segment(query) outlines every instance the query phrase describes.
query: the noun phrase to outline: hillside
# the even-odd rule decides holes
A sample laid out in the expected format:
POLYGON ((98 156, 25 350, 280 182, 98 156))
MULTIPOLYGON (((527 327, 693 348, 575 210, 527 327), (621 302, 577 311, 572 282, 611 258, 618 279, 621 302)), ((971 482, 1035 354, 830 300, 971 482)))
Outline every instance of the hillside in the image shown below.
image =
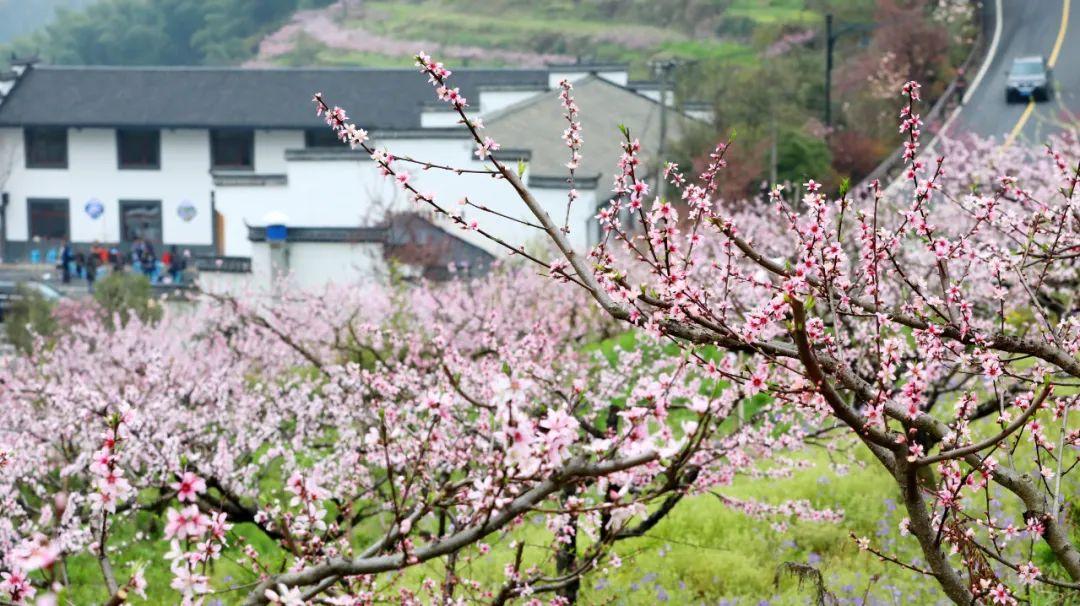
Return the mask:
POLYGON ((553 62, 584 60, 630 63, 638 75, 646 75, 647 61, 661 55, 692 59, 729 59, 749 62, 783 34, 793 34, 805 43, 820 26, 824 6, 865 18, 872 13, 874 3, 857 1, 825 3, 808 0, 676 0, 668 2, 619 2, 600 0, 563 0, 541 3, 518 0, 417 0, 402 2, 387 0, 340 0, 325 8, 298 12, 287 24, 264 39, 250 65, 301 65, 312 64, 396 66, 409 64, 416 50, 423 48, 459 65, 532 66, 553 62))
POLYGON ((875 0, 557 0, 538 2, 521 0, 189 0, 0 0, 0 50, 38 54, 48 62, 75 64, 164 64, 337 65, 404 66, 421 47, 459 65, 526 66, 579 59, 630 63, 642 75, 649 60, 661 55, 688 59, 747 59, 793 40, 807 44, 820 29, 827 11, 845 19, 864 21, 874 16, 875 0), (77 9, 63 12, 50 21, 55 6, 77 9))

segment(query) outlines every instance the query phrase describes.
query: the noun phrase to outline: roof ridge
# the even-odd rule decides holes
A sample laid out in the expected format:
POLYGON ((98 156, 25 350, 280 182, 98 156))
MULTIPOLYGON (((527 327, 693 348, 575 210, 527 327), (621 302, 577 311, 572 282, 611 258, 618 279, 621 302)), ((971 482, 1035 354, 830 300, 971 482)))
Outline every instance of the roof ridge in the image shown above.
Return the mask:
MULTIPOLYGON (((418 77, 423 77, 417 69, 402 67, 333 66, 279 67, 212 66, 192 65, 81 65, 39 64, 30 69, 45 71, 128 71, 159 72, 238 72, 261 73, 348 72, 416 73, 418 77)), ((456 69, 453 73, 530 73, 545 74, 551 71, 545 68, 519 68, 503 67, 481 68, 469 67, 456 69)))
MULTIPOLYGON (((485 116, 482 116, 485 122, 492 123, 512 113, 519 111, 542 101, 551 95, 557 98, 560 88, 553 88, 530 96, 515 103, 495 111, 485 116)), ((590 74, 570 84, 586 83, 594 79, 607 81, 595 74, 590 74)))
MULTIPOLYGON (((503 108, 483 117, 486 123, 492 124, 510 114, 526 108, 545 99, 549 94, 557 96, 560 90, 556 88, 529 97, 509 106, 503 108)), ((596 82, 602 83, 641 98, 655 105, 661 105, 659 101, 632 88, 607 79, 595 74, 589 74, 584 77, 571 83, 575 87, 596 82)), ((702 122, 700 119, 688 114, 672 103, 668 108, 678 115, 687 119, 702 122)))
MULTIPOLYGON (((613 87, 624 90, 636 96, 643 98, 656 105, 660 105, 663 99, 657 100, 634 89, 628 86, 619 84, 603 78, 596 78, 599 80, 613 87)), ((682 110, 678 104, 673 103, 667 107, 680 116, 698 122, 705 122, 691 115, 682 110)), ((685 102, 681 105, 684 107, 689 103, 707 103, 707 101, 692 101, 690 102, 685 102)))

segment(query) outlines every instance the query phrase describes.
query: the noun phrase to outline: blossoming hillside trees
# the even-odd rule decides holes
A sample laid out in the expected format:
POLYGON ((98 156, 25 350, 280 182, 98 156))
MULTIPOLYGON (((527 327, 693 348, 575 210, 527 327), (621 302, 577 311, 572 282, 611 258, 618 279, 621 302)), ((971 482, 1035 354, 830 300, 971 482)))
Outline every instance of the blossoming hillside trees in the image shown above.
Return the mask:
MULTIPOLYGON (((481 281, 406 290, 343 289, 268 305, 229 299, 208 301, 200 314, 169 316, 153 327, 134 320, 111 329, 90 316, 56 344, 7 363, 0 400, 2 592, 15 604, 65 590, 67 561, 75 554, 93 554, 111 605, 150 588, 140 567, 115 568, 116 529, 144 511, 161 513, 171 588, 190 604, 220 590, 240 591, 246 603, 442 603, 571 602, 581 576, 618 564, 617 541, 646 532, 685 495, 723 485, 753 464, 800 445, 808 434, 839 426, 864 445, 896 485, 908 516, 896 531, 919 546, 921 561, 905 562, 864 537, 857 544, 880 557, 930 576, 954 602, 1012 604, 1034 585, 1068 593, 1080 588, 1080 563, 1068 514, 1079 435, 1069 422, 1079 370, 1074 302, 1078 173, 1075 146, 1059 145, 1039 159, 1013 150, 984 159, 975 147, 959 150, 960 171, 921 156, 917 84, 906 84, 900 129, 908 138, 909 171, 902 186, 830 197, 812 180, 799 201, 776 189, 768 202, 728 205, 716 197, 729 145, 718 146, 705 172, 693 181, 672 164, 662 171, 677 199, 657 199, 643 176, 639 143, 626 131, 610 204, 598 212, 606 236, 585 256, 569 246, 565 224, 545 213, 514 170, 490 154, 500 144, 485 137, 445 67, 422 55, 417 58, 440 98, 458 110, 493 178, 504 179, 557 253, 549 261, 513 242, 496 241, 534 264, 481 281), (657 343, 607 360, 583 346, 628 324, 657 343), (469 563, 493 555, 496 543, 514 555, 495 586, 469 576, 469 563), (515 530, 541 515, 552 540, 537 551, 515 540, 515 530), (225 553, 239 553, 248 576, 239 582, 214 574, 225 553), (440 571, 406 587, 397 572, 437 562, 440 571), (765 408, 740 416, 739 402, 759 392, 771 395, 765 408), (239 524, 273 543, 273 552, 245 542, 239 524), (1036 563, 1035 547, 1053 555, 1036 563)), ((317 108, 345 141, 364 150, 413 200, 484 236, 489 232, 417 186, 408 170, 458 170, 379 150, 344 114, 316 95, 317 108)), ((562 85, 571 186, 584 141, 570 83, 562 85)), ((820 520, 836 516, 795 505, 776 509, 820 520)))
MULTIPOLYGON (((239 591, 248 603, 300 603, 320 597, 334 603, 506 603, 526 596, 549 596, 553 603, 573 602, 579 577, 618 565, 614 544, 648 531, 686 495, 725 485, 752 463, 800 446, 805 423, 797 411, 764 407, 743 423, 728 420, 743 394, 723 380, 736 360, 717 356, 710 371, 694 367, 682 353, 644 345, 610 359, 585 348, 614 327, 579 294, 526 270, 505 269, 482 281, 398 290, 345 289, 266 306, 229 299, 208 300, 197 314, 169 315, 157 325, 116 323, 113 331, 91 314, 53 346, 11 361, 4 378, 2 503, 3 593, 10 602, 23 603, 65 589, 71 556, 93 553, 111 605, 143 592, 157 600, 173 591, 191 604, 221 590, 239 591), (130 541, 165 541, 165 563, 114 566, 130 541), (500 583, 470 577, 471 563, 495 554, 514 554, 500 583), (414 587, 392 582, 396 571, 437 560, 442 571, 414 587), (519 543, 516 530, 539 514, 552 538, 547 547, 519 543), (161 514, 161 538, 145 530, 118 540, 116 528, 130 528, 141 511, 161 514), (215 573, 228 553, 248 572, 230 581, 215 573), (146 565, 170 569, 169 587, 148 586, 146 565), (278 545, 270 551, 237 532, 239 524, 278 545)), ((837 516, 794 503, 778 515, 830 520, 837 516)), ((778 458, 777 474, 790 464, 778 458)))
MULTIPOLYGON (((919 84, 905 84, 899 130, 905 137, 905 179, 887 192, 876 182, 865 192, 842 191, 833 198, 811 179, 801 200, 791 200, 777 187, 766 202, 729 206, 716 197, 728 146, 718 146, 707 169, 693 182, 670 163, 662 174, 678 194, 675 200, 655 198, 640 166, 640 144, 626 131, 611 202, 597 214, 606 237, 584 257, 570 246, 563 227, 536 202, 516 171, 489 157, 492 175, 504 179, 532 215, 530 222, 559 252, 553 261, 529 257, 555 279, 579 286, 611 317, 678 344, 698 368, 711 373, 716 366, 701 350, 715 346, 741 356, 723 375, 746 391, 767 389, 777 401, 803 413, 833 418, 864 444, 899 489, 908 516, 898 531, 913 536, 924 557, 918 565, 900 561, 860 538, 859 545, 881 557, 933 577, 955 603, 1014 604, 1030 583, 1068 592, 1080 589, 1080 561, 1069 513, 1079 434, 1070 420, 1080 368, 1075 292, 1080 226, 1077 203, 1080 163, 1075 142, 1057 141, 1044 156, 1004 149, 977 158, 978 145, 956 150, 959 170, 952 171, 946 156, 922 156, 919 84), (1030 560, 1036 543, 1053 555, 1053 570, 1042 570, 1030 560), (997 498, 1008 500, 1008 509, 997 509, 997 498)), ((422 54, 416 59, 440 98, 456 109, 481 150, 491 148, 479 122, 468 119, 449 70, 422 54)), ((571 125, 566 137, 575 167, 581 137, 569 92, 562 97, 571 125)), ((464 223, 433 196, 405 185, 415 200, 464 223)), ((405 164, 365 143, 387 174, 400 174, 405 164)), ((348 128, 343 114, 314 99, 334 130, 348 128)), ((519 243, 499 243, 524 253, 519 243)))

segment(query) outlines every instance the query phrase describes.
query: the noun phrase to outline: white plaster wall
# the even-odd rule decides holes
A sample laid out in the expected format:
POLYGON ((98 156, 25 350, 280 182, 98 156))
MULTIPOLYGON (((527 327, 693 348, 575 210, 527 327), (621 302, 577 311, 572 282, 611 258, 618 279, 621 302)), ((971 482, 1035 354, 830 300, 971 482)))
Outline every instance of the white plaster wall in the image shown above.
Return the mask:
MULTIPOLYGON (((636 92, 653 100, 653 101, 660 102, 661 96, 661 92, 659 88, 638 88, 634 90, 636 92)), ((670 106, 674 105, 674 91, 668 90, 663 96, 667 98, 668 105, 670 106)))
MULTIPOLYGON (((382 255, 382 245, 373 243, 317 243, 295 242, 287 244, 291 283, 304 290, 320 290, 330 285, 339 284, 354 284, 367 280, 374 280, 385 274, 386 267, 382 255)), ((256 246, 268 247, 265 243, 256 246)))
MULTIPOLYGON (((226 255, 248 256, 253 254, 253 245, 247 238, 247 225, 262 225, 264 216, 271 211, 283 211, 292 227, 337 227, 378 225, 389 211, 429 210, 428 205, 415 206, 392 181, 378 174, 374 161, 351 159, 313 161, 297 160, 286 162, 287 186, 224 186, 217 189, 217 208, 225 217, 224 251, 226 255)), ((485 175, 469 174, 460 175, 437 169, 423 170, 410 165, 411 182, 422 192, 433 194, 439 204, 450 211, 463 213, 467 221, 477 220, 481 228, 513 245, 532 244, 545 241, 538 230, 514 221, 460 205, 458 201, 467 196, 472 201, 509 216, 535 223, 535 219, 507 183, 485 175)), ((467 139, 384 139, 378 142, 395 154, 468 169, 478 169, 484 166, 473 155, 474 145, 467 139)), ((595 213, 596 191, 579 190, 579 198, 571 208, 571 242, 582 251, 591 243, 589 225, 595 213)), ((446 219, 435 217, 444 229, 498 256, 507 254, 506 249, 475 231, 462 228, 446 219)), ((566 189, 533 189, 534 194, 551 216, 560 224, 566 216, 566 189)))
MULTIPOLYGON (((460 125, 460 115, 455 111, 426 110, 421 112, 421 128, 437 128, 454 127, 460 125)), ((465 113, 470 119, 474 118, 478 113, 469 111, 465 113)))
POLYGON ((479 104, 482 115, 487 114, 501 110, 534 97, 549 90, 537 88, 536 90, 485 90, 481 89, 479 95, 479 104))
POLYGON ((286 172, 285 150, 290 149, 304 148, 304 136, 302 131, 294 130, 257 130, 255 134, 255 174, 282 174, 286 172))
POLYGON ((267 293, 271 292, 273 272, 272 268, 270 247, 266 242, 260 243, 253 243, 250 254, 251 258, 251 271, 249 275, 251 282, 247 285, 252 291, 267 293))
POLYGON ((612 71, 602 71, 597 73, 598 76, 621 86, 627 86, 629 79, 629 75, 627 71, 623 70, 616 70, 612 71))
MULTIPOLYGON (((457 174, 435 169, 423 171, 411 167, 412 182, 420 192, 433 194, 438 203, 451 212, 461 212, 468 222, 475 219, 487 230, 513 244, 520 244, 532 236, 527 226, 474 209, 461 206, 458 201, 468 196, 471 201, 516 218, 528 219, 531 215, 507 182, 480 174, 457 174)), ((482 169, 486 165, 477 160, 474 154, 475 144, 469 139, 385 139, 381 142, 394 154, 417 158, 467 169, 482 169)), ((372 163, 359 190, 364 198, 370 197, 369 192, 378 191, 381 201, 390 200, 389 207, 397 211, 408 211, 417 209, 392 183, 377 174, 372 163)), ((439 223, 448 231, 498 256, 506 255, 506 249, 492 242, 475 231, 464 229, 444 219, 439 223)), ((427 211, 427 205, 421 205, 418 209, 427 211)))
POLYGON ((315 243, 295 242, 286 244, 289 269, 288 274, 279 274, 275 277, 271 267, 270 245, 264 241, 252 245, 252 271, 248 273, 200 272, 198 278, 199 287, 214 294, 226 294, 244 297, 268 297, 274 294, 274 279, 279 280, 279 288, 288 291, 300 290, 317 292, 342 284, 353 285, 380 281, 386 274, 387 267, 382 254, 382 245, 373 243, 315 243))
MULTIPOLYGON (((69 203, 71 237, 76 241, 116 241, 120 238, 119 200, 161 200, 163 235, 166 244, 210 245, 212 238, 212 221, 210 209, 209 138, 206 130, 161 130, 161 170, 119 170, 115 131, 111 129, 68 129, 68 167, 64 169, 26 169, 22 129, 1 129, 0 134, 0 162, 5 163, 10 172, 1 189, 9 193, 7 236, 10 240, 26 240, 28 229, 26 199, 31 198, 67 198, 69 203), (177 214, 177 207, 187 199, 197 208, 197 216, 190 222, 183 221, 177 214), (85 204, 94 197, 102 202, 105 212, 96 219, 91 219, 84 211, 85 204)), ((6 169, 0 163, 0 178, 6 169)))
MULTIPOLYGON (((245 224, 262 225, 262 218, 273 209, 289 216, 289 225, 295 227, 371 226, 379 224, 389 211, 411 211, 417 208, 393 182, 378 174, 375 163, 368 160, 351 159, 328 161, 295 160, 287 162, 287 186, 222 186, 217 189, 217 208, 225 217, 225 255, 249 256, 252 250, 245 224)), ((433 194, 438 203, 452 212, 463 212, 458 201, 467 195, 474 201, 513 216, 528 218, 527 211, 508 184, 485 175, 468 174, 460 175, 436 169, 424 170, 408 165, 412 181, 420 191, 433 194)), ((419 158, 432 162, 472 169, 484 167, 473 155, 474 145, 469 139, 451 139, 383 138, 378 143, 397 155, 419 158)), ((474 209, 464 209, 465 218, 495 223, 499 233, 515 242, 521 239, 521 226, 508 220, 487 216, 474 209)), ((451 228, 462 237, 494 253, 501 248, 471 231, 451 228)), ((419 209, 425 211, 429 208, 424 204, 419 209)))
POLYGON ((289 227, 351 227, 376 224, 383 218, 383 212, 379 211, 375 217, 370 216, 383 192, 393 193, 393 187, 373 175, 373 163, 369 161, 295 161, 286 163, 287 184, 266 186, 219 186, 216 191, 216 205, 224 220, 223 253, 229 256, 249 256, 253 254, 252 244, 248 239, 248 226, 264 226, 263 216, 272 211, 282 211, 289 219, 289 227))
POLYGON ((653 100, 654 101, 659 102, 661 97, 660 90, 651 88, 639 88, 634 91, 653 100))
POLYGON ((16 159, 21 166, 22 162, 23 146, 22 131, 18 129, 8 128, 0 128, 0 191, 9 191, 9 187, 10 183, 9 178, 11 173, 15 168, 16 159))
POLYGON ((197 283, 200 289, 213 294, 243 297, 265 295, 266 291, 259 287, 253 274, 249 273, 214 272, 199 272, 197 279, 197 283))
MULTIPOLYGON (((592 225, 595 221, 597 201, 596 191, 578 189, 578 197, 570 207, 570 217, 569 222, 570 228, 569 239, 571 243, 578 251, 585 252, 590 245, 595 244, 594 229, 592 225)), ((551 189, 533 187, 529 189, 541 205, 560 227, 566 219, 567 190, 563 188, 551 189)), ((530 235, 534 238, 533 243, 537 243, 535 234, 538 230, 526 228, 522 226, 520 230, 521 236, 530 235)), ((539 242, 547 245, 547 239, 540 238, 539 242)))
POLYGON ((713 109, 689 109, 684 112, 689 116, 695 119, 708 123, 712 123, 715 117, 713 109))
POLYGON ((251 244, 248 240, 248 225, 261 225, 261 218, 269 211, 287 206, 286 186, 219 186, 216 190, 215 207, 222 215, 223 226, 222 233, 222 240, 219 245, 226 256, 252 256, 251 244))
MULTIPOLYGON (((380 175, 370 160, 320 161, 285 161, 285 150, 302 147, 302 132, 260 131, 256 134, 256 174, 287 174, 287 185, 251 186, 214 186, 209 171, 209 136, 206 130, 162 130, 162 169, 153 171, 117 170, 115 132, 110 129, 73 129, 69 131, 69 169, 24 169, 23 135, 20 129, 0 129, 0 178, 7 158, 11 173, 2 189, 10 193, 7 228, 9 240, 27 239, 26 198, 69 198, 72 238, 77 241, 114 241, 119 239, 118 201, 122 199, 162 200, 165 244, 211 245, 213 234, 209 192, 215 191, 217 209, 224 215, 224 255, 252 256, 256 253, 248 237, 247 225, 262 225, 262 218, 273 209, 286 214, 292 227, 343 227, 380 224, 388 211, 407 211, 417 209, 393 183, 380 175), (183 222, 176 211, 184 199, 195 203, 198 213, 193 221, 183 222), (82 209, 90 198, 100 199, 106 212, 94 221, 82 209)), ((457 204, 467 194, 471 200, 513 217, 536 222, 506 182, 481 175, 458 175, 435 169, 423 171, 411 166, 412 181, 421 191, 432 193, 442 207, 479 221, 480 227, 516 246, 543 240, 540 233, 527 226, 457 204)), ((474 145, 469 139, 383 138, 379 143, 397 154, 472 169, 484 167, 473 155, 474 145)), ((581 249, 591 243, 589 225, 595 212, 595 192, 581 191, 571 216, 571 241, 581 249)), ((533 190, 550 215, 560 223, 565 213, 565 190, 533 190)), ((475 231, 465 230, 444 220, 441 225, 452 233, 501 257, 507 251, 475 231)))

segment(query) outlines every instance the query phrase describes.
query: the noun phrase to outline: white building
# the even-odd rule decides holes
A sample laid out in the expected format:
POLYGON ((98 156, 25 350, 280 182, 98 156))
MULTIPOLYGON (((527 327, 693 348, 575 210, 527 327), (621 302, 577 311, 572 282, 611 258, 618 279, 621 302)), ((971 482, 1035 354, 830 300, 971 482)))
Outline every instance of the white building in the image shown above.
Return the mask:
MULTIPOLYGON (((408 254, 416 232, 427 242, 462 238, 439 249, 451 258, 425 259, 426 267, 480 263, 504 252, 490 241, 432 218, 419 231, 411 218, 403 231, 387 218, 416 211, 365 155, 342 146, 314 112, 311 95, 320 90, 328 102, 346 108, 354 122, 370 131, 375 144, 396 154, 463 168, 481 168, 468 132, 435 99, 426 78, 416 70, 63 67, 18 64, 0 83, 0 253, 6 261, 41 259, 64 238, 84 247, 96 243, 124 250, 136 237, 152 241, 160 250, 174 246, 194 252, 204 269, 260 265, 266 215, 273 210, 288 218, 289 266, 316 284, 340 275, 345 266, 368 271, 369 262, 357 260, 358 251, 408 254), (309 264, 320 264, 330 271, 308 272, 309 264)), ((484 69, 455 71, 451 80, 470 101, 469 113, 484 117, 488 133, 503 145, 499 158, 527 163, 527 184, 554 217, 565 216, 567 151, 559 137, 565 125, 555 89, 562 78, 574 80, 585 131, 585 162, 577 172, 576 189, 581 193, 571 213, 571 238, 582 249, 597 235, 593 217, 606 196, 618 153, 618 123, 626 124, 647 146, 658 137, 660 107, 655 84, 640 83, 640 93, 629 87, 624 67, 570 65, 537 70, 484 69)), ((463 195, 512 217, 529 217, 506 183, 481 175, 461 175, 433 169, 412 171, 416 186, 452 208, 463 195)), ((465 211, 492 233, 514 244, 526 244, 538 235, 518 222, 465 211)), ((689 117, 670 110, 668 137, 677 138, 689 117)))

